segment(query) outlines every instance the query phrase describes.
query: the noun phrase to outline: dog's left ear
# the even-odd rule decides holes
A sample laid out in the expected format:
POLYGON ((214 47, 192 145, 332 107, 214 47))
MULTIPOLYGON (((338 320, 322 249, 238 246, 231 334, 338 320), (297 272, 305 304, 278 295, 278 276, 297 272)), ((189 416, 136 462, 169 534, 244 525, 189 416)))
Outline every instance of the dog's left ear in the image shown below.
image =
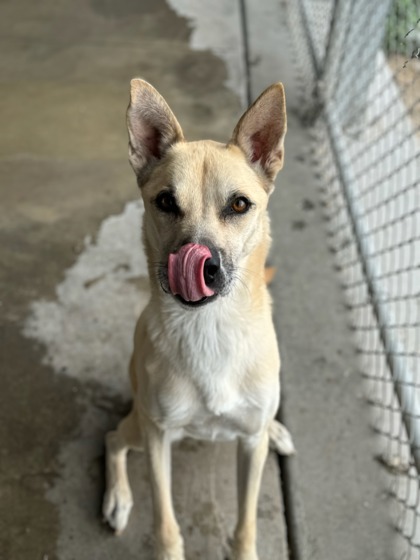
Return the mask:
POLYGON ((244 153, 250 165, 263 173, 268 180, 272 183, 283 165, 284 157, 284 140, 287 128, 285 95, 283 85, 279 82, 266 89, 240 119, 234 131, 230 143, 239 146, 244 153))
POLYGON ((184 140, 182 130, 173 113, 164 99, 153 86, 141 79, 133 79, 131 83, 130 102, 127 112, 127 125, 129 136, 129 160, 138 179, 139 185, 145 182, 154 163, 160 160, 174 143, 184 140))

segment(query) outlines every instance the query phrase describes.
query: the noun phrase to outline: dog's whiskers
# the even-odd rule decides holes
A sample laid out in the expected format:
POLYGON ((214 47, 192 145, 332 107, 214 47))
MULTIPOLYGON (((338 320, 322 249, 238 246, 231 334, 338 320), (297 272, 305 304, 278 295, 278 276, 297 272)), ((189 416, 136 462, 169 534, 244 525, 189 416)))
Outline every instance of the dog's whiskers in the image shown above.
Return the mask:
POLYGON ((248 286, 243 277, 240 273, 241 272, 240 270, 238 275, 238 273, 235 273, 232 277, 233 281, 237 281, 243 287, 247 293, 248 296, 251 297, 251 292, 248 286))
POLYGON ((264 278, 264 272, 261 273, 256 271, 249 268, 237 266, 236 269, 238 271, 245 275, 251 276, 259 280, 262 278, 264 278))

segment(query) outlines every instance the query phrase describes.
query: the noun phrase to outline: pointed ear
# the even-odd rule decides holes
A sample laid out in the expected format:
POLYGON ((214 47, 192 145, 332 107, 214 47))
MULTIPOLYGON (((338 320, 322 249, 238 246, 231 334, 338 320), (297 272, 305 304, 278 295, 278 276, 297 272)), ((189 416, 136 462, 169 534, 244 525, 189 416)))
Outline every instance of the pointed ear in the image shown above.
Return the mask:
POLYGON ((130 102, 127 112, 127 125, 129 137, 129 160, 138 178, 139 185, 144 183, 153 164, 163 157, 170 146, 179 141, 183 140, 182 130, 177 120, 164 99, 149 83, 141 79, 132 79, 131 84, 131 93, 130 102))
POLYGON ((233 133, 231 143, 239 146, 244 153, 250 165, 258 171, 263 173, 269 181, 273 182, 279 170, 283 167, 284 153, 284 140, 287 128, 285 95, 283 85, 279 82, 266 89, 240 119, 233 133))

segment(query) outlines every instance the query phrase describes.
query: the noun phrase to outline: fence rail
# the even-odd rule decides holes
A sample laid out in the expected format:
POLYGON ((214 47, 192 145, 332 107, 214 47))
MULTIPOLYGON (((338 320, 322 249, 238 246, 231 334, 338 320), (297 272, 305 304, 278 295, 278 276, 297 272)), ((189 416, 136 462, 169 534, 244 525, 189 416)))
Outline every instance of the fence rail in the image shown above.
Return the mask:
POLYGON ((378 461, 386 468, 394 501, 397 532, 395 558, 420 559, 420 496, 419 483, 420 461, 420 0, 301 0, 289 3, 302 84, 302 115, 311 123, 314 133, 314 157, 321 180, 329 237, 345 292, 366 383, 368 400, 372 405, 373 425, 378 434, 378 461))

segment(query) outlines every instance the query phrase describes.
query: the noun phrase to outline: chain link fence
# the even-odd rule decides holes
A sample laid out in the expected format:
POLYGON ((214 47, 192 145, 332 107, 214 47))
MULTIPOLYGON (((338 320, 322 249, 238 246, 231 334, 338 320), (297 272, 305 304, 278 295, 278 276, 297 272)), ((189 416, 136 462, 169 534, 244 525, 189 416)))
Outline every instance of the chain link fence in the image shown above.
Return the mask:
POLYGON ((420 504, 419 483, 420 461, 420 0, 299 0, 289 5, 302 93, 302 115, 313 127, 314 153, 328 225, 328 236, 345 293, 367 389, 367 397, 372 406, 372 424, 378 435, 377 458, 388 478, 396 530, 394 558, 420 559, 420 504))

